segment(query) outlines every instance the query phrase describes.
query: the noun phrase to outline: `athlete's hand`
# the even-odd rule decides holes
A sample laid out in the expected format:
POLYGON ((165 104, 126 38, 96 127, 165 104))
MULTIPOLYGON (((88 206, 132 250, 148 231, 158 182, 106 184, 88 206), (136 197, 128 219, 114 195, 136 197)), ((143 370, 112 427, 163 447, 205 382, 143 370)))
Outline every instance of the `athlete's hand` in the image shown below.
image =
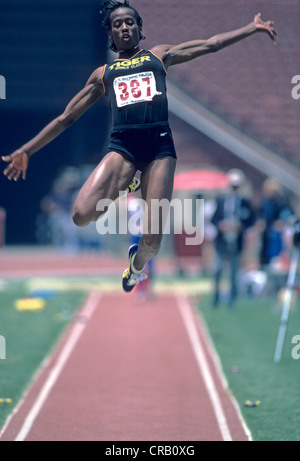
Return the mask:
POLYGON ((24 180, 26 179, 26 174, 29 162, 29 157, 24 151, 20 150, 16 150, 15 152, 10 155, 1 157, 4 162, 8 163, 8 165, 4 171, 4 175, 10 180, 14 179, 17 182, 21 175, 24 180))
POLYGON ((256 28, 258 31, 267 32, 270 37, 275 45, 277 45, 276 38, 277 34, 274 28, 274 22, 269 20, 267 21, 263 21, 261 17, 261 13, 259 13, 255 15, 254 19, 255 25, 256 23, 256 28))

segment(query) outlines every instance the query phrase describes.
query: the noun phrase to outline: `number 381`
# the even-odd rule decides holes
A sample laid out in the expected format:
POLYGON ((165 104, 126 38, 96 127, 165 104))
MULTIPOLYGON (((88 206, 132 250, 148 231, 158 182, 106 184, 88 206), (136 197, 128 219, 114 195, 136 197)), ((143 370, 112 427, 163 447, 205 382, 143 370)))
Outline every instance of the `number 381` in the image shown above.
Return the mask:
POLYGON ((151 91, 150 78, 148 77, 145 77, 141 78, 141 83, 136 79, 131 80, 129 85, 125 82, 120 82, 118 86, 120 93, 120 97, 122 101, 125 101, 129 99, 130 95, 134 98, 139 99, 142 95, 144 90, 145 92, 146 90, 146 97, 151 97, 151 91))

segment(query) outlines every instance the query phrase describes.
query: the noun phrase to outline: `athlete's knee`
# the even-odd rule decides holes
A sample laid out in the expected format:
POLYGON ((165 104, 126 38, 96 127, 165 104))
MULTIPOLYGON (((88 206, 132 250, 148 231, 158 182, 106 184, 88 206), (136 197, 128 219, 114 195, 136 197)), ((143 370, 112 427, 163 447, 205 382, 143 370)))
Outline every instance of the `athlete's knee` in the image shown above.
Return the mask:
POLYGON ((76 207, 74 207, 72 218, 75 225, 79 227, 84 227, 88 225, 91 221, 90 217, 87 216, 87 214, 76 207))

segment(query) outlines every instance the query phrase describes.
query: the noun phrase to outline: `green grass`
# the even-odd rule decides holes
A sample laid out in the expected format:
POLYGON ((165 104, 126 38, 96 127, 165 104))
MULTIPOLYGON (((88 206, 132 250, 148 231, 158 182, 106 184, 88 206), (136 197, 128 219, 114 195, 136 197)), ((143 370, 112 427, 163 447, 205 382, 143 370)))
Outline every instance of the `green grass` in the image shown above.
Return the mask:
POLYGON ((233 310, 229 310, 225 305, 215 308, 210 307, 211 298, 207 295, 199 305, 199 310, 205 322, 213 344, 218 355, 230 390, 236 399, 254 441, 300 441, 300 360, 292 359, 292 349, 296 346, 292 342, 292 338, 296 335, 300 335, 300 308, 299 300, 290 312, 281 362, 274 364, 274 354, 280 322, 282 304, 275 299, 242 299, 233 310), (261 401, 261 405, 255 408, 244 407, 245 400, 261 401), (240 371, 233 373, 231 369, 236 366, 240 367, 240 371))
POLYGON ((0 398, 11 398, 13 401, 12 405, 0 404, 0 430, 4 424, 12 410, 18 403, 44 360, 49 354, 83 302, 85 295, 84 291, 64 290, 48 292, 44 309, 39 311, 19 311, 14 307, 15 300, 26 298, 31 294, 27 282, 2 282, 0 294, 0 335, 4 336, 6 344, 6 360, 0 360, 0 398))

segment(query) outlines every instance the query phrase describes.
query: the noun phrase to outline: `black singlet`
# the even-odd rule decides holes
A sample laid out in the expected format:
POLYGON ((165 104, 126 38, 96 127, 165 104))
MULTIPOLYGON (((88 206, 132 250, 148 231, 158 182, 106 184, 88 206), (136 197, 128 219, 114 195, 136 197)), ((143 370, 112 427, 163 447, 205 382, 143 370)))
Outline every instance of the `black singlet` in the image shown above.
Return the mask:
POLYGON ((105 64, 102 77, 105 94, 109 97, 112 114, 112 122, 114 128, 136 126, 148 124, 154 124, 168 121, 168 108, 166 84, 166 76, 167 72, 160 58, 155 55, 152 51, 146 51, 142 49, 137 52, 131 59, 117 59, 110 64, 105 64))

